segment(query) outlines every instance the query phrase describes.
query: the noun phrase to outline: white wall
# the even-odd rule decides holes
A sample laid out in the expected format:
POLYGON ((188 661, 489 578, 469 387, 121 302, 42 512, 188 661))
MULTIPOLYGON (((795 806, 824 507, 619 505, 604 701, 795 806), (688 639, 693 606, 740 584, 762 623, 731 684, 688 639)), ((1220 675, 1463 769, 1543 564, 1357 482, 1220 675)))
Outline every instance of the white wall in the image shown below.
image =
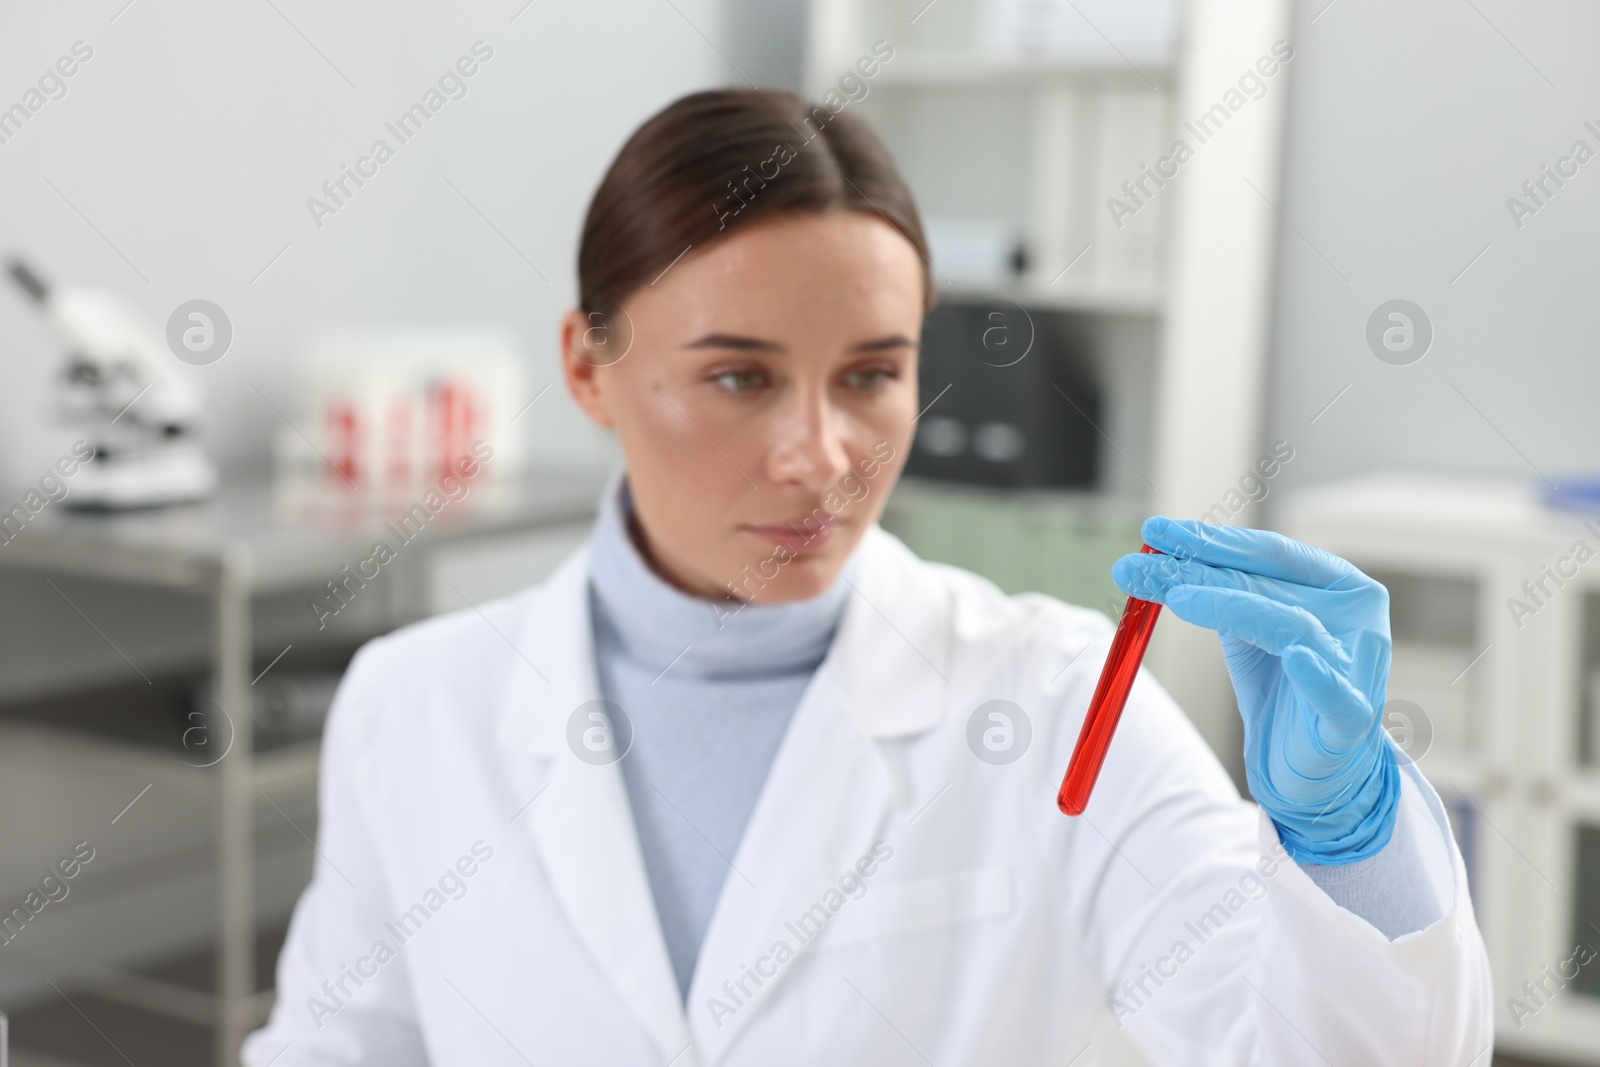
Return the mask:
POLYGON ((1297 451, 1278 481, 1279 488, 1390 466, 1531 477, 1600 469, 1600 422, 1593 414, 1600 380, 1593 325, 1600 241, 1600 159, 1592 160, 1518 231, 1505 201, 1580 138, 1600 152, 1600 138, 1583 127, 1585 119, 1600 127, 1600 72, 1592 47, 1600 35, 1600 5, 1582 2, 1392 0, 1381 5, 1360 0, 1304 0, 1297 4, 1281 210, 1295 226, 1280 229, 1267 440, 1286 438, 1297 451), (1375 358, 1364 341, 1365 321, 1380 302, 1405 298, 1424 308, 1437 331, 1431 351, 1413 366, 1390 366, 1375 358), (1312 425, 1311 419, 1348 384, 1352 387, 1312 425))
MULTIPOLYGON (((47 103, 0 152, 0 255, 23 252, 51 277, 120 288, 162 325, 175 305, 198 296, 220 303, 235 325, 233 347, 219 363, 194 370, 209 397, 209 446, 228 470, 265 467, 268 438, 279 418, 249 383, 288 408, 291 365, 311 328, 327 323, 493 321, 514 328, 541 384, 554 376, 556 318, 573 298, 576 239, 590 193, 620 142, 646 115, 684 91, 739 79, 723 59, 725 20, 719 0, 538 0, 473 0, 467 3, 279 0, 218 4, 195 0, 106 0, 92 4, 7 5, 0 27, 0 109, 16 102, 43 71, 81 38, 95 53, 68 82, 67 96, 47 103), (383 129, 479 38, 495 49, 460 100, 451 101, 319 230, 304 201, 381 136, 396 145, 383 129)), ((60 353, 57 340, 6 279, 0 287, 0 479, 29 481, 56 455, 47 431, 47 380, 60 353)), ((556 387, 524 419, 537 455, 547 458, 603 458, 609 447, 556 387)))

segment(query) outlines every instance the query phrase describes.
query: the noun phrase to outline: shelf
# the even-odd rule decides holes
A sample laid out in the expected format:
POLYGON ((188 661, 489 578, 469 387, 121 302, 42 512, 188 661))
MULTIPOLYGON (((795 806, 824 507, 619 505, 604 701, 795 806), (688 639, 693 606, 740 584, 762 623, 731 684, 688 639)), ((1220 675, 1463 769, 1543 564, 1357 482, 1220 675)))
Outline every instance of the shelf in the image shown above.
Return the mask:
POLYGON ((952 503, 1022 510, 1102 525, 1131 525, 1136 529, 1146 515, 1143 499, 1092 490, 1044 486, 1011 488, 906 476, 895 487, 888 509, 944 503, 952 503))
POLYGON ((1562 797, 1562 806, 1570 812, 1583 819, 1600 821, 1600 770, 1590 768, 1573 772, 1567 779, 1562 788, 1566 795, 1562 797))
POLYGON ((320 763, 321 737, 256 752, 254 762, 254 783, 264 792, 277 789, 289 790, 314 788, 320 763))
POLYGON ((874 79, 875 86, 947 87, 1016 86, 1048 86, 1071 85, 1114 88, 1138 87, 1171 90, 1177 71, 1168 57, 1130 55, 1127 60, 1117 57, 1079 59, 991 55, 964 49, 900 45, 891 61, 883 65, 874 79))
POLYGON ((990 286, 959 286, 939 287, 940 300, 975 302, 994 300, 1007 301, 1025 307, 1037 307, 1055 310, 1148 317, 1158 317, 1164 311, 1165 293, 1160 287, 1073 282, 1063 279, 1052 284, 1048 282, 1016 281, 990 286))
POLYGON ((1472 796, 1477 803, 1495 789, 1501 773, 1493 771, 1479 754, 1448 749, 1434 749, 1422 757, 1416 765, 1425 778, 1438 789, 1450 788, 1472 796))
MULTIPOLYGON (((210 502, 137 512, 97 513, 50 510, 29 526, 26 535, 8 544, 4 564, 140 584, 192 588, 216 581, 225 560, 249 559, 244 575, 253 594, 316 586, 368 553, 375 538, 395 539, 386 525, 405 509, 389 498, 328 492, 309 493, 267 482, 230 482, 210 502)), ((469 538, 534 529, 591 519, 606 471, 552 467, 477 488, 468 503, 455 504, 426 528, 427 547, 469 538)))
POLYGON ((1089 491, 1045 488, 1009 489, 905 478, 896 488, 884 512, 883 525, 924 559, 959 566, 989 579, 1007 593, 1037 592, 1115 616, 1125 599, 1109 578, 1113 560, 1137 547, 1142 508, 1137 501, 1089 491))
POLYGON ((1459 543, 1524 544, 1536 537, 1547 537, 1566 544, 1585 518, 1581 513, 1560 511, 1547 507, 1541 502, 1536 481, 1528 479, 1414 472, 1397 470, 1357 477, 1296 490, 1292 511, 1297 521, 1340 529, 1356 529, 1407 540, 1421 533, 1446 534, 1459 543))

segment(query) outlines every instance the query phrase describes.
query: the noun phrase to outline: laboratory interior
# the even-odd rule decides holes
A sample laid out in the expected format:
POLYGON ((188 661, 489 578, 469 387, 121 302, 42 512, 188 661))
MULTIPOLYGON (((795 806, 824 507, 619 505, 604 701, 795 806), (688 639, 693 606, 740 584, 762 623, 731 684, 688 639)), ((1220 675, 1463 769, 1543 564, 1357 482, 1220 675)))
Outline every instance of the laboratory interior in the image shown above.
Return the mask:
POLYGON ((1283 1064, 1600 1065, 1600 561, 1600 371, 1594 325, 1600 219, 1600 6, 1573 0, 402 0, 91 0, 0 9, 0 1066, 452 1064, 1283 1064), (789 575, 736 588, 719 564, 765 535, 789 575), (816 499, 821 538, 717 522, 776 523, 816 499), (704 623, 738 667, 693 666, 704 623), (889 339, 825 349, 863 323, 889 339))

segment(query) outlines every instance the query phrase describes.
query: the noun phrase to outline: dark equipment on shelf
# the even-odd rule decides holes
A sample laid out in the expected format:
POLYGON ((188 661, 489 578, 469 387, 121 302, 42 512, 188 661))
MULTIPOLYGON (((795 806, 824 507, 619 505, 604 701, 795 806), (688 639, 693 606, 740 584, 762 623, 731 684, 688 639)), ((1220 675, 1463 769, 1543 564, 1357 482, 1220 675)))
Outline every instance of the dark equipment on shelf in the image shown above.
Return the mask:
POLYGON ((1021 306, 999 299, 980 302, 944 302, 927 316, 922 333, 919 410, 923 410, 906 473, 914 476, 1003 487, 1094 487, 1098 463, 1101 398, 1079 346, 1069 338, 1065 313, 1021 306))

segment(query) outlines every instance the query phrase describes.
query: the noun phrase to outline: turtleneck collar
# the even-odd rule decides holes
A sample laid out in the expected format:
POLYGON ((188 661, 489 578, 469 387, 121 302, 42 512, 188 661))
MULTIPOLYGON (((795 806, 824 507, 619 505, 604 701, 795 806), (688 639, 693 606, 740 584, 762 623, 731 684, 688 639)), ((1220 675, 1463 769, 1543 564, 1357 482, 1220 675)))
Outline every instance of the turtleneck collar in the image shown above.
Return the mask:
POLYGON ((854 552, 829 588, 812 599, 774 604, 717 602, 683 593, 653 571, 628 533, 627 518, 633 508, 624 468, 619 468, 608 481, 590 547, 592 600, 596 608, 596 620, 630 657, 663 670, 670 664, 675 675, 707 677, 743 677, 779 674, 816 667, 823 660, 842 616, 858 566, 859 552, 854 552))

